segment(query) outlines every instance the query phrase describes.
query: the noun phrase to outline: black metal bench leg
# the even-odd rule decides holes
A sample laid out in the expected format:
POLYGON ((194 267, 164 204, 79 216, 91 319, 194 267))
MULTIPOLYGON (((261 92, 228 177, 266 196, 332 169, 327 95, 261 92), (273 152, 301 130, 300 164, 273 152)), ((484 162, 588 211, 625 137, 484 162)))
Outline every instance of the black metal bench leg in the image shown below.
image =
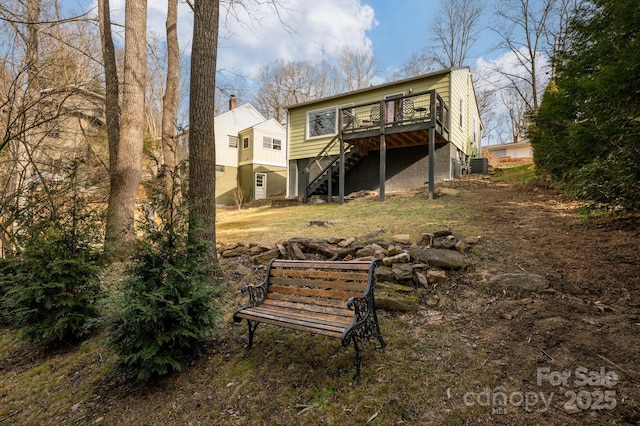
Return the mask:
POLYGON ((380 344, 380 349, 384 349, 386 346, 386 342, 383 340, 378 323, 376 322, 376 337, 378 340, 380 344))
POLYGON ((248 320, 247 321, 249 333, 249 338, 248 343, 247 350, 250 350, 252 347, 254 334, 256 329, 259 324, 259 322, 248 320))
POLYGON ((354 337, 353 339, 356 356, 356 360, 355 365, 356 369, 356 373, 353 380, 353 386, 358 382, 360 375, 361 368, 362 354, 364 343, 364 341, 359 341, 361 340, 354 337))

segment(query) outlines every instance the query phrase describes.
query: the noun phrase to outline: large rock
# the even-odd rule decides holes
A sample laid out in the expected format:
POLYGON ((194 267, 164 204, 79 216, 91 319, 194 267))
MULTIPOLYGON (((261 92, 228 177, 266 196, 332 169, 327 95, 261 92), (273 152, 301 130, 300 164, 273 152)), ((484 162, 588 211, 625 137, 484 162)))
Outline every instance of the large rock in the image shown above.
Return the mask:
POLYGON ((456 270, 464 268, 467 263, 466 257, 456 251, 443 249, 424 249, 417 247, 409 247, 407 250, 413 257, 434 267, 456 270))
POLYGON ((498 285, 502 287, 510 288, 518 290, 533 291, 539 292, 549 288, 549 282, 542 276, 537 274, 527 273, 508 273, 495 276, 489 280, 489 284, 498 285))
POLYGON ((394 242, 402 244, 409 244, 410 242, 410 235, 408 234, 398 234, 391 237, 391 238, 394 242))
POLYGON ((244 276, 252 274, 253 270, 245 265, 239 264, 236 267, 236 273, 244 276))
POLYGON ((231 257, 235 257, 240 256, 248 252, 249 250, 250 249, 244 246, 237 246, 237 247, 225 250, 222 253, 222 257, 226 258, 231 257))
POLYGON ((395 280, 399 282, 413 280, 413 268, 411 264, 403 263, 394 263, 392 266, 392 271, 395 277, 395 280))
POLYGON ((370 245, 369 245, 359 249, 356 253, 356 257, 358 257, 358 258, 371 256, 372 258, 375 254, 375 249, 370 245))
POLYGON ((376 282, 387 281, 394 281, 395 277, 390 266, 380 266, 376 268, 374 272, 374 276, 376 280, 376 282))
POLYGON ((419 307, 419 296, 394 296, 383 294, 376 294, 375 301, 376 308, 379 308, 391 311, 416 312, 419 307))
POLYGON ((429 287, 428 282, 427 276, 420 272, 415 272, 416 279, 419 285, 425 288, 429 287))
POLYGON ((399 254, 394 256, 388 257, 383 258, 383 263, 386 265, 393 265, 399 263, 406 263, 410 261, 410 256, 407 252, 403 252, 399 254))
POLYGON ((454 239, 439 237, 441 238, 435 238, 432 243, 431 247, 435 249, 442 249, 455 250, 457 241, 454 239))
POLYGON ((377 294, 388 294, 393 292, 404 293, 411 293, 414 291, 413 287, 399 284, 392 282, 376 282, 376 288, 377 294))
POLYGON ((357 240, 353 237, 344 240, 337 243, 339 246, 344 248, 348 247, 356 241, 357 240))
POLYGON ((269 263, 270 260, 275 259, 280 257, 280 252, 278 248, 275 248, 260 254, 253 256, 251 259, 254 263, 259 264, 264 264, 262 265, 269 263))

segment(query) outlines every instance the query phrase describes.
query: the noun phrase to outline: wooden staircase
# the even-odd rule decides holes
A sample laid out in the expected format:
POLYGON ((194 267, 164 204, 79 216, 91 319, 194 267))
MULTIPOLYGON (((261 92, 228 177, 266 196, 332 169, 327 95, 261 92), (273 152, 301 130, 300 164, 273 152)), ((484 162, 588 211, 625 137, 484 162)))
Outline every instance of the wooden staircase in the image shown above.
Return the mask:
MULTIPOLYGON (((315 158, 311 160, 302 172, 308 181, 305 187, 303 198, 304 203, 308 202, 309 197, 316 195, 325 196, 332 194, 333 185, 339 183, 340 159, 340 155, 334 154, 330 154, 339 140, 336 135, 315 158), (313 174, 313 178, 309 178, 315 170, 318 174, 313 174)), ((344 165, 345 175, 364 157, 352 145, 345 145, 344 160, 344 165)))

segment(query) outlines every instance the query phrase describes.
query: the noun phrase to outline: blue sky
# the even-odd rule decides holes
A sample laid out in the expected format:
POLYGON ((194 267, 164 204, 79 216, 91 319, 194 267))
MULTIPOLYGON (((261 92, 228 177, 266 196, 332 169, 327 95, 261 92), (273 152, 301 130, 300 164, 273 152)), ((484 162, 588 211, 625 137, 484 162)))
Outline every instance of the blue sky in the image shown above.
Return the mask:
MULTIPOLYGON (((224 69, 223 73, 238 80, 240 102, 250 101, 252 82, 262 66, 278 60, 319 62, 322 58, 332 60, 331 56, 346 45, 371 50, 382 67, 376 83, 384 82, 396 70, 402 67, 412 54, 432 45, 430 29, 439 12, 441 0, 277 0, 279 5, 278 15, 266 1, 244 0, 251 13, 239 7, 235 16, 221 22, 218 58, 218 67, 224 69)), ((477 83, 488 82, 497 86, 501 84, 490 68, 497 66, 519 73, 513 54, 493 49, 497 43, 496 34, 490 29, 496 4, 502 0, 482 0, 485 8, 482 23, 483 29, 480 39, 473 49, 467 64, 476 75, 489 74, 477 83)), ((164 40, 167 0, 148 0, 148 32, 156 35, 159 40, 164 40)), ((185 56, 189 56, 192 31, 192 12, 182 1, 179 6, 178 29, 180 46, 185 56)), ((92 8, 94 16, 96 0, 61 0, 66 13, 87 11, 92 8)), ((122 24, 124 20, 124 0, 111 0, 112 22, 122 24)), ((491 144, 499 141, 500 133, 484 134, 491 144)), ((496 104, 496 110, 505 106, 496 104)))
MULTIPOLYGON (((378 25, 367 33, 373 44, 374 53, 386 68, 399 67, 410 58, 411 54, 430 45, 432 36, 429 30, 439 11, 439 0, 365 0, 362 2, 373 7, 378 25)), ((488 28, 474 47, 468 66, 473 66, 478 57, 482 56, 488 58, 496 55, 490 51, 496 43, 495 35, 488 28)), ((484 0, 485 8, 482 24, 488 27, 494 6, 494 0, 484 0)))
MULTIPOLYGON (((328 56, 341 45, 371 48, 381 65, 384 74, 402 66, 414 52, 421 50, 430 43, 429 28, 432 24, 439 9, 440 0, 278 0, 281 6, 280 14, 291 28, 288 32, 276 18, 273 9, 268 6, 255 6, 254 0, 244 0, 253 8, 252 13, 256 19, 250 18, 240 10, 240 24, 231 18, 221 31, 221 44, 219 61, 222 67, 250 77, 262 65, 279 59, 290 60, 316 60, 323 55, 328 56)), ((149 0, 148 29, 163 39, 166 8, 166 0, 149 0)), ((192 29, 191 11, 183 3, 180 7, 178 27, 181 47, 185 53, 189 52, 192 29)), ((479 55, 488 58, 490 49, 494 43, 490 31, 486 31, 476 47, 474 57, 469 65, 473 67, 479 55)), ((96 0, 61 0, 66 10, 85 11, 95 6, 96 0)), ((123 23, 124 0, 110 0, 114 22, 123 23)), ((489 20, 495 0, 486 0, 485 23, 489 20)))

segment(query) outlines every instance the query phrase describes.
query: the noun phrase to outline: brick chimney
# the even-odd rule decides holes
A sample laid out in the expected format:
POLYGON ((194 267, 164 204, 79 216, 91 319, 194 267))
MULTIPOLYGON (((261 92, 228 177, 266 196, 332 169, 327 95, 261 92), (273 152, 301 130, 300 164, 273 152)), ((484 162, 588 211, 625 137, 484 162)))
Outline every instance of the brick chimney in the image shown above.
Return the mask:
POLYGON ((235 95, 230 95, 229 102, 229 110, 232 110, 236 108, 237 104, 237 103, 235 95))

